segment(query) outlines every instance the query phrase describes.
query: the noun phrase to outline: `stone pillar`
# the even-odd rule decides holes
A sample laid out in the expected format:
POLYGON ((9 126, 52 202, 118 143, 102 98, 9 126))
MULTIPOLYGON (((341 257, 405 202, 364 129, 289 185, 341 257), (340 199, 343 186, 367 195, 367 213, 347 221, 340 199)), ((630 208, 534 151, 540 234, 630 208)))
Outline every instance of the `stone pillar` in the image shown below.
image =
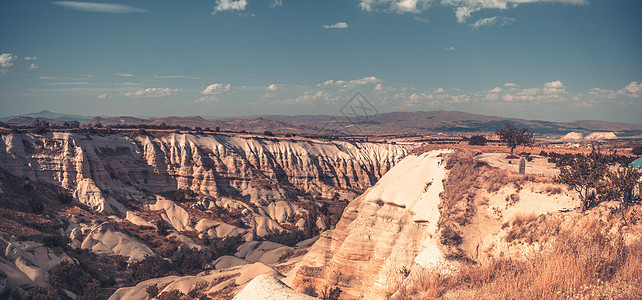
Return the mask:
POLYGON ((519 168, 519 173, 520 175, 524 175, 525 173, 525 159, 523 157, 520 159, 519 168))

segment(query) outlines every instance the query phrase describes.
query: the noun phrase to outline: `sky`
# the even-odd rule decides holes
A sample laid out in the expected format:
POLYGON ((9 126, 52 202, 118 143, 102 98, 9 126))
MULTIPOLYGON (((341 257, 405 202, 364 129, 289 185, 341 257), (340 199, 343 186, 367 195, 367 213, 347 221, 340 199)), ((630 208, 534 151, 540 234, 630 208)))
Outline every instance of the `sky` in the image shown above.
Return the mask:
POLYGON ((601 120, 642 124, 642 1, 636 0, 232 0, 143 0, 90 2, 68 1, 3 0, 0 11, 0 117, 44 110, 81 115, 123 116, 192 116, 214 117, 315 114, 339 115, 343 105, 360 91, 379 112, 453 110, 490 115, 552 121, 601 120))

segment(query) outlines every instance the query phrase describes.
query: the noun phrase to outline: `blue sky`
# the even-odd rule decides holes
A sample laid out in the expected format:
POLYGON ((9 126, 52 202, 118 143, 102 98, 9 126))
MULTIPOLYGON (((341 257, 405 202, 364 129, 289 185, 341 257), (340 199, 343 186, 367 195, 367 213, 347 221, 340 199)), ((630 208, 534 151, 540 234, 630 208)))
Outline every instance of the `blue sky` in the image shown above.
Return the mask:
POLYGON ((0 116, 12 115, 43 110, 87 115, 182 116, 244 116, 274 114, 321 114, 340 115, 339 110, 358 90, 381 111, 457 110, 483 114, 557 121, 592 119, 642 123, 642 1, 626 0, 247 0, 170 1, 146 0, 93 2, 5 0, 0 11, 0 116))

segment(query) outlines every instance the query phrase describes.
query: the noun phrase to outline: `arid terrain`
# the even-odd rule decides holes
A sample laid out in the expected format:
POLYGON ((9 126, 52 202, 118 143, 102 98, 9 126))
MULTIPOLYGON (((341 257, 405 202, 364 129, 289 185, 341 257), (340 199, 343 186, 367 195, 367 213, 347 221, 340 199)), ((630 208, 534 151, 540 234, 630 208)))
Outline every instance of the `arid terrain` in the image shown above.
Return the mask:
MULTIPOLYGON (((638 157, 631 153, 642 144, 634 135, 637 125, 604 128, 579 126, 574 129, 557 124, 556 133, 537 135, 533 146, 515 148, 516 157, 508 157, 509 150, 490 129, 496 120, 489 116, 484 130, 447 130, 409 136, 400 134, 409 128, 406 123, 381 135, 362 127, 360 135, 330 135, 317 124, 284 118, 208 122, 204 120, 161 118, 153 121, 124 124, 124 118, 88 120, 75 127, 60 121, 39 127, 7 122, 0 145, 0 299, 339 299, 561 299, 642 298, 642 206, 637 202, 602 200, 581 211, 581 194, 558 179, 564 157, 600 151, 609 155, 608 167, 614 171, 638 157), (489 137, 486 145, 472 145, 468 142, 475 133, 489 137), (519 175, 520 159, 525 160, 525 174, 519 175)), ((476 124, 478 117, 458 124, 476 124)))

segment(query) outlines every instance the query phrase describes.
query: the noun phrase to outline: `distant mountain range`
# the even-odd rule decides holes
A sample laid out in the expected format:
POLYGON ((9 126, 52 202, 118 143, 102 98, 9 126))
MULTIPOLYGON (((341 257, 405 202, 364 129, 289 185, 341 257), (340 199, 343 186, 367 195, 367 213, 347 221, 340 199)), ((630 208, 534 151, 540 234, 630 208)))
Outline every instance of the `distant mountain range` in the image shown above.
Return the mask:
POLYGON ((60 121, 74 121, 85 122, 91 120, 94 116, 87 116, 67 114, 63 114, 50 111, 46 110, 42 110, 42 111, 34 113, 30 113, 21 115, 9 116, 0 118, 0 121, 9 121, 9 120, 22 118, 29 119, 44 119, 60 121))
POLYGON ((513 123, 519 127, 526 127, 537 133, 547 135, 563 135, 570 132, 614 132, 621 137, 642 135, 642 124, 631 124, 592 120, 569 122, 556 122, 489 116, 456 111, 431 111, 383 113, 369 116, 298 115, 294 116, 274 115, 252 118, 245 118, 210 120, 197 116, 184 117, 140 118, 127 116, 117 117, 94 117, 63 114, 44 110, 40 112, 2 118, 0 120, 13 125, 29 125, 36 119, 47 120, 54 124, 75 120, 91 124, 100 123, 104 126, 147 124, 145 125, 161 125, 208 128, 213 129, 218 127, 222 130, 257 132, 270 131, 277 134, 290 133, 320 135, 326 134, 333 135, 365 134, 388 135, 419 135, 443 133, 448 134, 492 133, 507 122, 513 123))
POLYGON ((513 123, 519 127, 528 127, 531 131, 541 134, 561 135, 573 131, 581 132, 612 131, 618 133, 618 136, 632 136, 642 134, 642 124, 631 124, 592 120, 586 121, 564 122, 556 122, 489 116, 456 111, 421 111, 417 112, 401 112, 383 113, 365 117, 341 116, 339 117, 320 115, 281 116, 281 115, 263 117, 291 124, 305 124, 352 134, 412 134, 459 133, 493 132, 508 122, 513 123))

